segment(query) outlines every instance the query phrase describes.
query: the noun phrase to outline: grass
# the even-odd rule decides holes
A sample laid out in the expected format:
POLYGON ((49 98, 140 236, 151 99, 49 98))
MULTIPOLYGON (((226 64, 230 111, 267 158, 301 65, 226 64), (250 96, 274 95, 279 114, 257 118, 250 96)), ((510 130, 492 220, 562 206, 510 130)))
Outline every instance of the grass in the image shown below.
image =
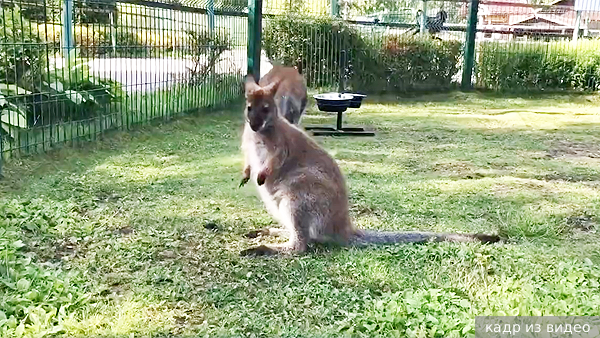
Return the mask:
MULTIPOLYGON (((462 244, 400 245, 365 249, 314 247, 308 254, 290 258, 241 258, 239 251, 266 239, 245 239, 243 233, 272 223, 251 185, 238 190, 242 162, 239 145, 242 124, 241 107, 144 127, 130 133, 118 132, 98 143, 10 162, 0 183, 1 266, 0 323, 3 338, 51 332, 70 337, 190 336, 303 337, 341 336, 459 337, 472 335, 475 315, 600 315, 600 235, 600 97, 592 96, 505 97, 476 93, 452 93, 409 98, 368 98, 361 108, 348 114, 349 123, 373 126, 378 132, 376 138, 317 138, 336 159, 346 174, 351 195, 352 214, 359 228, 500 233, 508 239, 505 243, 492 245, 462 244)), ((334 123, 333 117, 312 109, 303 123, 334 123)))

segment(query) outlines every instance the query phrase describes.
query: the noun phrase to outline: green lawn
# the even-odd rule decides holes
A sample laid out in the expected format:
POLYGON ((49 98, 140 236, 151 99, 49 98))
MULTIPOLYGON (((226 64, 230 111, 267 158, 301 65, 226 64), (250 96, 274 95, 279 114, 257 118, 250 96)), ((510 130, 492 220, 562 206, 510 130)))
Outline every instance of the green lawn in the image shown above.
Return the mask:
MULTIPOLYGON (((242 258, 238 252, 267 239, 246 239, 243 233, 272 223, 251 185, 238 189, 242 162, 239 148, 242 123, 242 108, 187 117, 168 124, 144 127, 134 132, 113 134, 103 142, 15 161, 4 167, 5 177, 0 183, 0 337, 48 331, 72 337, 205 336, 294 337, 355 335, 367 337, 382 336, 452 337, 470 336, 476 315, 600 315, 600 96, 503 97, 477 93, 451 93, 406 99, 372 98, 348 115, 349 123, 373 126, 378 132, 376 138, 317 138, 338 162, 348 179, 353 217, 361 228, 499 233, 508 239, 499 245, 453 244, 402 245, 363 249, 318 247, 304 255, 288 258, 242 258)), ((303 124, 334 122, 334 118, 311 109, 303 124)))

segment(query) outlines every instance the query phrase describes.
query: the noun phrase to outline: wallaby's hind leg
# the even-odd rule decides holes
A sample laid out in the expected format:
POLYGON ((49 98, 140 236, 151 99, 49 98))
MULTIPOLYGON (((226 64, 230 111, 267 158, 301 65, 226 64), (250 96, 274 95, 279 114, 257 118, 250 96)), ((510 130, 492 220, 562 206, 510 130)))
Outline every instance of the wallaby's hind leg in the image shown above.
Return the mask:
POLYGON ((255 238, 261 236, 285 237, 289 237, 289 231, 285 229, 277 228, 260 228, 262 229, 253 230, 247 233, 245 236, 249 238, 255 238))
POLYGON ((271 245, 262 245, 244 250, 240 254, 244 256, 254 255, 256 256, 280 254, 286 254, 306 251, 309 238, 309 234, 308 230, 311 214, 304 211, 291 203, 286 199, 279 204, 279 217, 284 227, 283 231, 289 234, 289 239, 286 243, 271 245))
MULTIPOLYGON (((264 189, 259 189, 260 194, 263 202, 267 211, 274 219, 277 222, 282 226, 287 226, 283 222, 280 216, 281 215, 279 205, 264 189)), ((289 232, 287 229, 275 228, 263 228, 259 229, 253 230, 244 235, 248 238, 255 238, 259 236, 289 237, 289 232)))

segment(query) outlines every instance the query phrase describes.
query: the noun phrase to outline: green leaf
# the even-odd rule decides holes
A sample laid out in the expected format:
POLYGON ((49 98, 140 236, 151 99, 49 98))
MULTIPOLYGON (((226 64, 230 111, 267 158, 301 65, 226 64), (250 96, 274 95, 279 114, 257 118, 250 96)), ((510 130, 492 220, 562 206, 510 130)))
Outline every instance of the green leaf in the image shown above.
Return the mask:
POLYGON ((25 330, 25 328, 24 323, 20 323, 16 329, 15 328, 15 333, 17 337, 22 337, 25 330))
POLYGON ((24 247, 26 245, 20 240, 18 240, 14 242, 13 241, 12 246, 17 249, 24 247))
POLYGON ((363 325, 368 332, 370 332, 374 331, 377 326, 377 324, 365 324, 367 323, 363 324, 363 325))
POLYGON ((37 290, 34 290, 30 291, 25 294, 25 298, 26 298, 32 301, 36 300, 40 295, 40 294, 37 290))
POLYGON ((29 288, 31 284, 27 279, 23 278, 17 282, 17 289, 20 291, 27 291, 29 288))
POLYGON ((49 84, 45 82, 43 83, 45 84, 51 88, 59 92, 63 92, 64 91, 64 87, 63 83, 57 80, 55 80, 55 81, 49 84))
POLYGON ((66 96, 73 102, 77 104, 81 104, 86 101, 82 95, 76 91, 72 90, 69 90, 65 91, 66 96))
POLYGON ((24 95, 31 94, 31 92, 16 85, 12 84, 8 84, 0 83, 0 90, 2 90, 8 93, 8 94, 17 95, 24 95))
POLYGON ((0 121, 5 123, 10 126, 21 128, 27 128, 28 126, 27 122, 26 113, 18 108, 19 107, 14 106, 14 107, 3 109, 0 114, 0 121))

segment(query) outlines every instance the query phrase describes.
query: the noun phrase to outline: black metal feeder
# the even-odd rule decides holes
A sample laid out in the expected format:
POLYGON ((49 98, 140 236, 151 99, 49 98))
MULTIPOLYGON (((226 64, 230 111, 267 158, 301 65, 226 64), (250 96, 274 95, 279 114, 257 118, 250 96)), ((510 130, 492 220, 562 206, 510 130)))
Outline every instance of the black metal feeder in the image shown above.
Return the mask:
POLYGON ((337 113, 336 127, 314 126, 305 127, 308 130, 312 130, 313 135, 318 136, 340 136, 344 135, 353 136, 374 136, 375 132, 366 131, 360 127, 344 127, 342 117, 344 112, 349 108, 360 107, 362 100, 367 95, 348 93, 339 93, 334 92, 330 93, 320 94, 313 96, 317 102, 317 106, 320 111, 337 113))
POLYGON ((352 95, 353 97, 350 102, 349 107, 350 108, 360 108, 362 101, 367 95, 356 93, 344 93, 347 94, 352 95))
POLYGON ((367 131, 363 128, 359 127, 343 127, 342 120, 343 113, 349 108, 359 108, 366 95, 357 93, 350 93, 344 92, 344 82, 346 68, 342 65, 345 65, 345 58, 346 52, 342 50, 340 64, 340 85, 339 92, 334 92, 314 95, 313 98, 317 101, 317 106, 320 111, 337 113, 336 127, 307 126, 305 130, 312 130, 313 135, 318 136, 340 136, 344 135, 353 136, 375 136, 374 132, 367 131))

